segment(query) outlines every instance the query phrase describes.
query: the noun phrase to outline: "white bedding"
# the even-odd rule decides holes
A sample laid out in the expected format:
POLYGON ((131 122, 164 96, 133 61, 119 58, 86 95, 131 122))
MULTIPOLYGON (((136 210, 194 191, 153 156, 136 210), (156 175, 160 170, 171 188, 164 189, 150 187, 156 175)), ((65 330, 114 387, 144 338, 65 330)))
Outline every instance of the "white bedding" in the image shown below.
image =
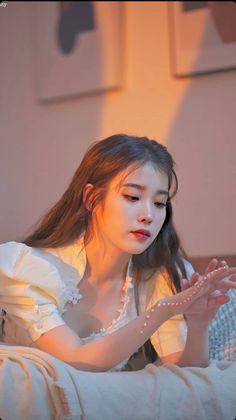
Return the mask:
POLYGON ((32 348, 0 345, 0 416, 2 420, 58 419, 109 420, 155 420, 234 420, 236 416, 236 363, 224 361, 218 362, 212 361, 208 368, 182 368, 170 364, 157 367, 151 364, 147 365, 143 370, 132 372, 105 372, 99 373, 79 371, 65 363, 39 350, 32 348))

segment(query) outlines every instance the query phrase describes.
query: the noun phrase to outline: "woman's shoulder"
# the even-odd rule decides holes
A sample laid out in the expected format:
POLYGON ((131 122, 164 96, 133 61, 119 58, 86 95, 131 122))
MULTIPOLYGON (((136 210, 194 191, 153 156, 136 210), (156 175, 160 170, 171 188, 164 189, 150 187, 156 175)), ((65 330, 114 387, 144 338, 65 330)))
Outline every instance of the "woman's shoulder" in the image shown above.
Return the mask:
POLYGON ((11 279, 14 280, 14 284, 19 284, 23 282, 40 288, 51 294, 59 293, 61 295, 67 287, 76 285, 78 281, 78 272, 71 266, 63 261, 60 257, 49 252, 45 249, 31 247, 23 243, 14 241, 10 241, 2 244, 0 244, 0 283, 4 284, 11 279))
POLYGON ((57 257, 52 254, 45 249, 31 247, 22 242, 12 241, 7 242, 0 244, 0 267, 5 267, 6 270, 10 272, 19 262, 19 261, 23 261, 26 257, 34 259, 34 263, 38 256, 42 259, 50 259, 56 261, 57 257))
POLYGON ((39 261, 43 259, 56 265, 61 264, 63 267, 63 264, 68 264, 73 255, 74 248, 74 244, 67 246, 60 247, 54 248, 40 248, 27 245, 24 242, 10 241, 9 242, 1 243, 0 246, 0 265, 12 267, 21 260, 22 260, 26 257, 31 257, 36 263, 37 257, 39 261))
POLYGON ((24 244, 20 242, 12 241, 7 241, 9 242, 1 243, 0 246, 0 270, 4 268, 5 273, 10 275, 12 271, 18 260, 22 257, 24 253, 28 251, 28 247, 24 244))
MULTIPOLYGON (((173 295, 174 286, 171 280, 168 272, 166 267, 162 266, 152 271, 150 276, 142 281, 139 287, 141 296, 147 301, 152 301, 153 299, 160 298, 173 295)), ((191 276, 194 271, 193 267, 189 261, 183 258, 182 260, 186 271, 187 279, 191 276)), ((177 269, 181 275, 179 268, 177 269)))
POLYGON ((75 240, 68 244, 54 248, 46 248, 41 251, 48 253, 46 254, 52 255, 59 260, 63 261, 66 264, 74 268, 78 271, 80 272, 84 270, 84 266, 86 265, 86 253, 85 251, 83 237, 76 240, 75 240))

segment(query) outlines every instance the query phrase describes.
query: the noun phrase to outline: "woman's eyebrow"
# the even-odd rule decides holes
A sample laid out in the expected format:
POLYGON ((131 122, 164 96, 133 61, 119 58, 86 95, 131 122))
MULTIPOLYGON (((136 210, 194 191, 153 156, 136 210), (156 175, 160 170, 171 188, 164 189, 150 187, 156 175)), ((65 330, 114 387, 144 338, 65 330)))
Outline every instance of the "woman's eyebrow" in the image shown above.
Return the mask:
MULTIPOLYGON (((142 191, 147 189, 147 187, 139 184, 133 183, 125 183, 127 184, 123 184, 122 187, 131 187, 136 188, 142 191)), ((168 196, 169 195, 168 191, 164 190, 157 190, 157 193, 160 194, 168 196)))

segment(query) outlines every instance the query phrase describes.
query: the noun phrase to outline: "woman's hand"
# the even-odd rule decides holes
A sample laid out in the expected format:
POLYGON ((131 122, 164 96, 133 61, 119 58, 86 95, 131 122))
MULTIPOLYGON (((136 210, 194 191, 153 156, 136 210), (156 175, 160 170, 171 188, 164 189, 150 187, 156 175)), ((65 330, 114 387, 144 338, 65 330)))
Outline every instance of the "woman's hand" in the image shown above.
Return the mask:
MULTIPOLYGON (((226 264, 212 270, 212 264, 208 266, 205 275, 201 276, 195 272, 190 279, 190 286, 181 292, 171 297, 162 299, 158 302, 158 306, 169 306, 171 309, 171 313, 176 314, 185 314, 189 319, 194 315, 201 315, 206 311, 210 310, 212 311, 218 309, 222 304, 226 303, 229 299, 225 294, 230 288, 236 288, 236 267, 229 268, 226 264)), ((183 284, 185 284, 184 280, 183 284)))
MULTIPOLYGON (((202 312, 198 314, 192 314, 186 315, 188 324, 201 325, 209 325, 212 321, 216 315, 216 314, 221 306, 229 301, 230 297, 225 294, 227 290, 223 291, 224 290, 220 290, 211 293, 210 298, 218 298, 213 301, 217 306, 209 308, 202 312)), ((224 260, 220 261, 214 258, 209 263, 206 268, 204 273, 206 275, 212 271, 218 269, 218 268, 227 266, 227 264, 224 260)), ((181 282, 181 290, 187 290, 189 287, 194 285, 198 281, 199 277, 199 273, 194 273, 189 280, 183 279, 181 282)))

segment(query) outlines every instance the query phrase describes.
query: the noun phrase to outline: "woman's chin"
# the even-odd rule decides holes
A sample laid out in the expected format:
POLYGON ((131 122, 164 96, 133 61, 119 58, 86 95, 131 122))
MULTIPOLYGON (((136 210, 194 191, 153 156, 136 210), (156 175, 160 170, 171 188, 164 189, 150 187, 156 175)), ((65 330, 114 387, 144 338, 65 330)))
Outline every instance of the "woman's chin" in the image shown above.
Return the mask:
POLYGON ((148 247, 149 246, 140 245, 138 246, 129 247, 129 250, 127 250, 128 253, 132 255, 138 255, 143 253, 148 247))

